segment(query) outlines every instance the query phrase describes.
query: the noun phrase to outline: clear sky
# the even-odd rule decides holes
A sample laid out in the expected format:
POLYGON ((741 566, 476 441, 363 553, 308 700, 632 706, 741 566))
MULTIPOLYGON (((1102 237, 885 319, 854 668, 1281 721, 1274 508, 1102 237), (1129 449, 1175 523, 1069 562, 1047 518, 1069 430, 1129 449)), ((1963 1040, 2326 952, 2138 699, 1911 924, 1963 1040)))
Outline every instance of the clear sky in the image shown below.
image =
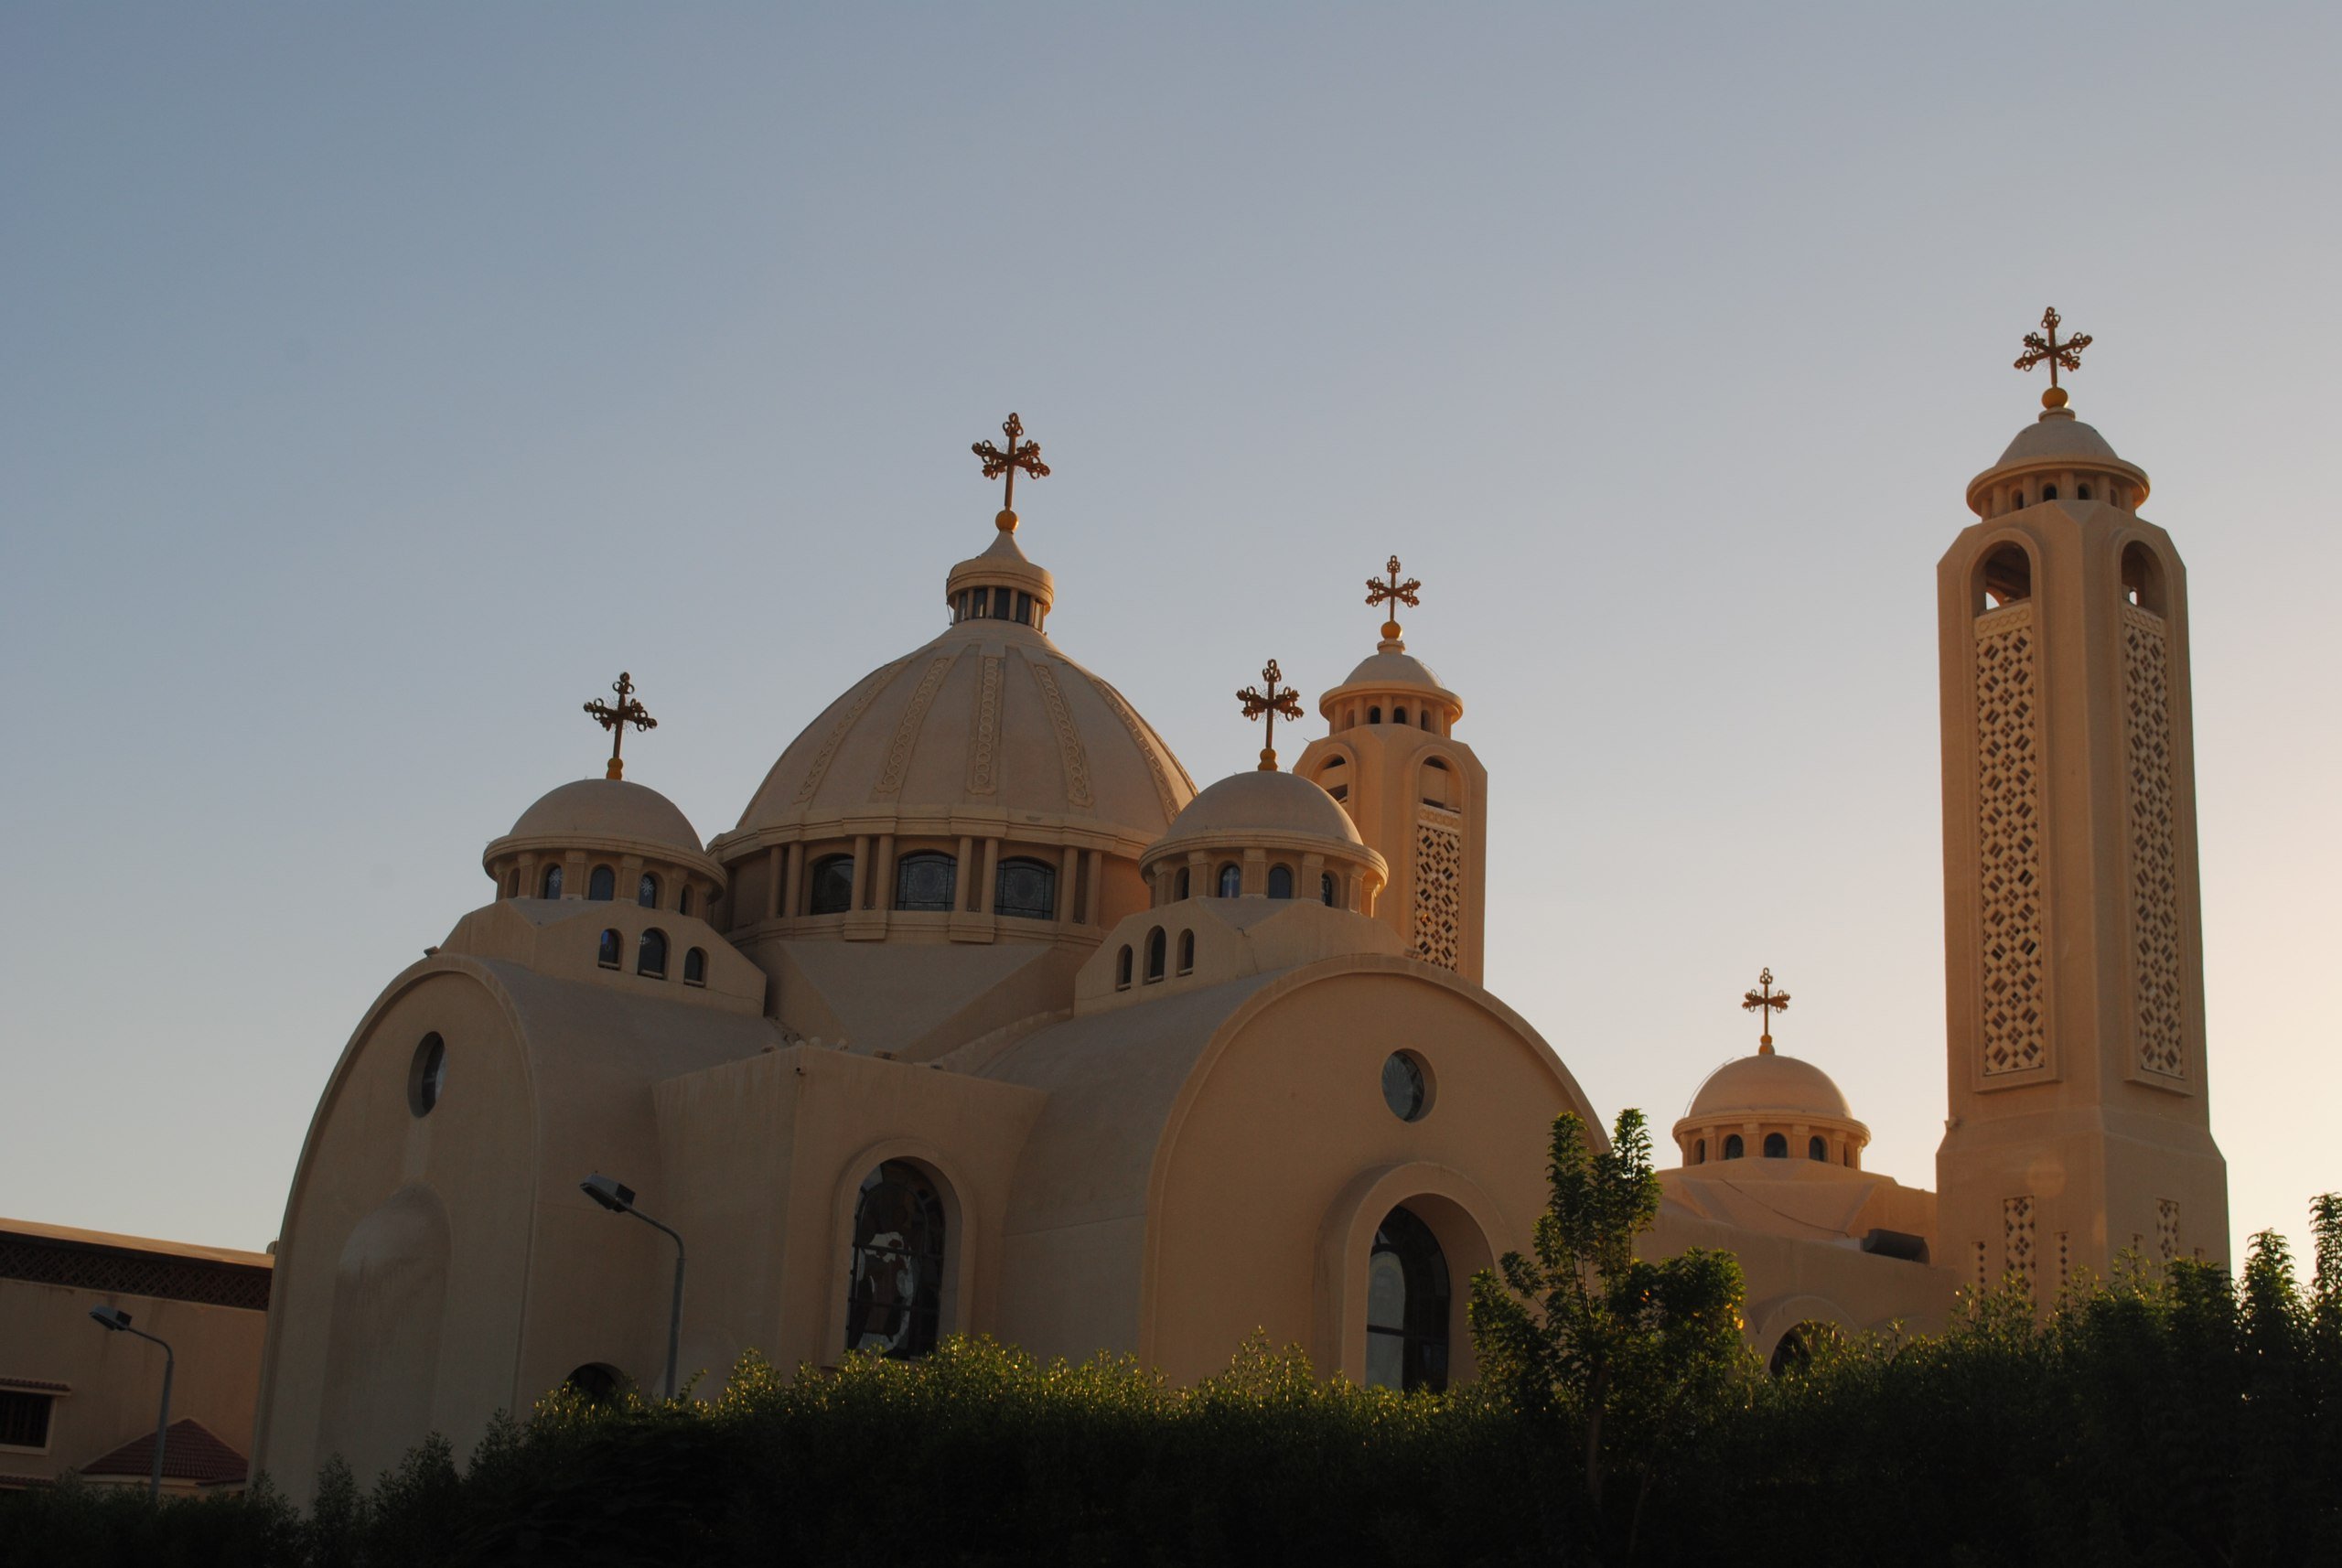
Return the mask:
POLYGON ((2342 1183, 2337 994, 2342 551, 2336 531, 2337 8, 2143 5, 1289 6, 86 5, 0 8, 0 799, 15 896, 0 903, 0 1214, 224 1244, 266 1244, 327 1072, 379 988, 490 893, 478 854, 543 789, 598 772, 604 738, 577 708, 628 668, 661 722, 630 765, 711 835, 731 826, 774 757, 838 691, 938 629, 945 567, 985 543, 996 499, 966 451, 1016 408, 1057 472, 1019 497, 1026 548, 1058 576, 1054 637, 1145 711, 1200 780, 1247 766, 1259 741, 1228 696, 1271 655, 1312 695, 1372 649, 1362 579, 1395 550, 1427 585, 1408 639, 1457 692, 1493 789, 1488 982, 1552 1040, 1599 1107, 1673 1121, 1705 1072, 1755 1040, 1736 999, 1767 963, 1797 998, 1778 1039, 1832 1072, 1875 1133, 1872 1165, 1931 1187, 1945 1084, 1933 563, 1966 521, 1963 486, 2036 411, 2041 381, 2008 363, 2047 303, 2099 340, 2071 384, 2077 411, 2144 468, 2190 570, 2212 1103, 2240 1240, 2342 1183))

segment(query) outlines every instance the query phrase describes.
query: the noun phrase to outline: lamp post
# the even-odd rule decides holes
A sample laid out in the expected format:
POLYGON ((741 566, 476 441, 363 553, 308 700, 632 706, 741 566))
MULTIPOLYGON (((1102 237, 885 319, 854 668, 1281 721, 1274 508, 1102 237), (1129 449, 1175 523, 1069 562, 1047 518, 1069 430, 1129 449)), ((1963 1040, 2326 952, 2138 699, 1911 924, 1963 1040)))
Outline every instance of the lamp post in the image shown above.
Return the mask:
POLYGON ((582 1190, 597 1204, 611 1212, 631 1215, 666 1234, 675 1244, 677 1251, 674 1273, 666 1369, 666 1397, 671 1400, 678 1396, 678 1364, 681 1315, 684 1288, 685 1259, 683 1240, 674 1230, 634 1208, 634 1190, 610 1177, 596 1173, 579 1184, 582 1190))
POLYGON ((117 1308, 91 1308, 89 1316, 109 1331, 128 1333, 160 1346, 165 1349, 167 1359, 150 1477, 150 1502, 159 1500, 169 1419, 171 1391, 175 1369, 175 1353, 167 1342, 156 1336, 133 1327, 131 1315, 117 1308))

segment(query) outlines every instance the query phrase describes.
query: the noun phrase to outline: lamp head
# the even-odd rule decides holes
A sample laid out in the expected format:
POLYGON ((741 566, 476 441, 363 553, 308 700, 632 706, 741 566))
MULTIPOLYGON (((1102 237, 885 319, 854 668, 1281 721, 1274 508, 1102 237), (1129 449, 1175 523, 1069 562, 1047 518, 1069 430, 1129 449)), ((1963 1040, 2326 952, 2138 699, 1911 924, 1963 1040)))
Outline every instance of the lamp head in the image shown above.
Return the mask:
POLYGON ((132 1321, 131 1315, 117 1308, 106 1307, 91 1308, 89 1314, 90 1317, 110 1331, 124 1331, 129 1328, 132 1321))
POLYGON ((596 1203, 610 1212, 622 1213, 630 1211, 636 1195, 632 1189, 608 1176, 596 1173, 580 1183, 581 1190, 596 1203))

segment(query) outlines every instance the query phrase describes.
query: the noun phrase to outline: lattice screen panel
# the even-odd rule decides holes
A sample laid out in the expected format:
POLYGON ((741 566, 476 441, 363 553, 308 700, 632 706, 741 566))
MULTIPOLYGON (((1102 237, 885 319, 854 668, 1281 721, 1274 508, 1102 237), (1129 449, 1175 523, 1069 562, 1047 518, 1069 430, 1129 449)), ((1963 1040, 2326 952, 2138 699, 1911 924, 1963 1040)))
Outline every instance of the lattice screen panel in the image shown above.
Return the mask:
POLYGON ((1462 918, 1463 844, 1461 814, 1426 807, 1419 814, 1413 887, 1413 948, 1417 956, 1431 963, 1454 970, 1459 962, 1462 918))
POLYGON ((2179 976, 2181 969, 2174 819, 2166 627, 2162 618, 2136 606, 2124 606, 2122 626, 2133 988, 2137 1058, 2142 1069, 2170 1077, 2185 1076, 2179 976))
POLYGON ((2004 1199, 2004 1273, 2016 1278, 2029 1294, 2033 1290, 2036 1272, 2035 1240, 2035 1200, 2030 1195, 2004 1199))
POLYGON ((1976 622, 1976 691, 1981 865, 1982 1069, 1987 1077, 2041 1067, 2047 1059, 2040 834, 2041 810, 2037 757, 2038 703, 2034 610, 2029 600, 1987 615, 1976 622))

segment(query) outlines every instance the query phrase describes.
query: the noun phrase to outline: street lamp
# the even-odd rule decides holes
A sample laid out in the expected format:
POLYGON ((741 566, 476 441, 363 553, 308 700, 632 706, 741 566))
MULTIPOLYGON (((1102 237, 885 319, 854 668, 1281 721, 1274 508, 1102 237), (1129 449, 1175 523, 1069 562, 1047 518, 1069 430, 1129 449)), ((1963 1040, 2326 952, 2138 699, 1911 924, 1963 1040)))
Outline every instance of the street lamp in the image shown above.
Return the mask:
POLYGON ((133 1327, 131 1315, 117 1308, 101 1307, 90 1309, 89 1316, 109 1331, 128 1333, 163 1347, 167 1357, 157 1427, 155 1440, 150 1479, 150 1501, 159 1501, 169 1416, 172 1384, 175 1369, 175 1354, 168 1343, 157 1337, 133 1327))
POLYGON ((666 1397, 671 1400, 678 1395, 677 1368, 685 1268, 684 1242, 676 1231, 634 1207, 635 1192, 615 1179, 596 1173, 580 1183, 581 1189, 598 1205, 613 1213, 629 1214, 661 1231, 674 1241, 677 1251, 674 1274, 666 1371, 666 1397))

